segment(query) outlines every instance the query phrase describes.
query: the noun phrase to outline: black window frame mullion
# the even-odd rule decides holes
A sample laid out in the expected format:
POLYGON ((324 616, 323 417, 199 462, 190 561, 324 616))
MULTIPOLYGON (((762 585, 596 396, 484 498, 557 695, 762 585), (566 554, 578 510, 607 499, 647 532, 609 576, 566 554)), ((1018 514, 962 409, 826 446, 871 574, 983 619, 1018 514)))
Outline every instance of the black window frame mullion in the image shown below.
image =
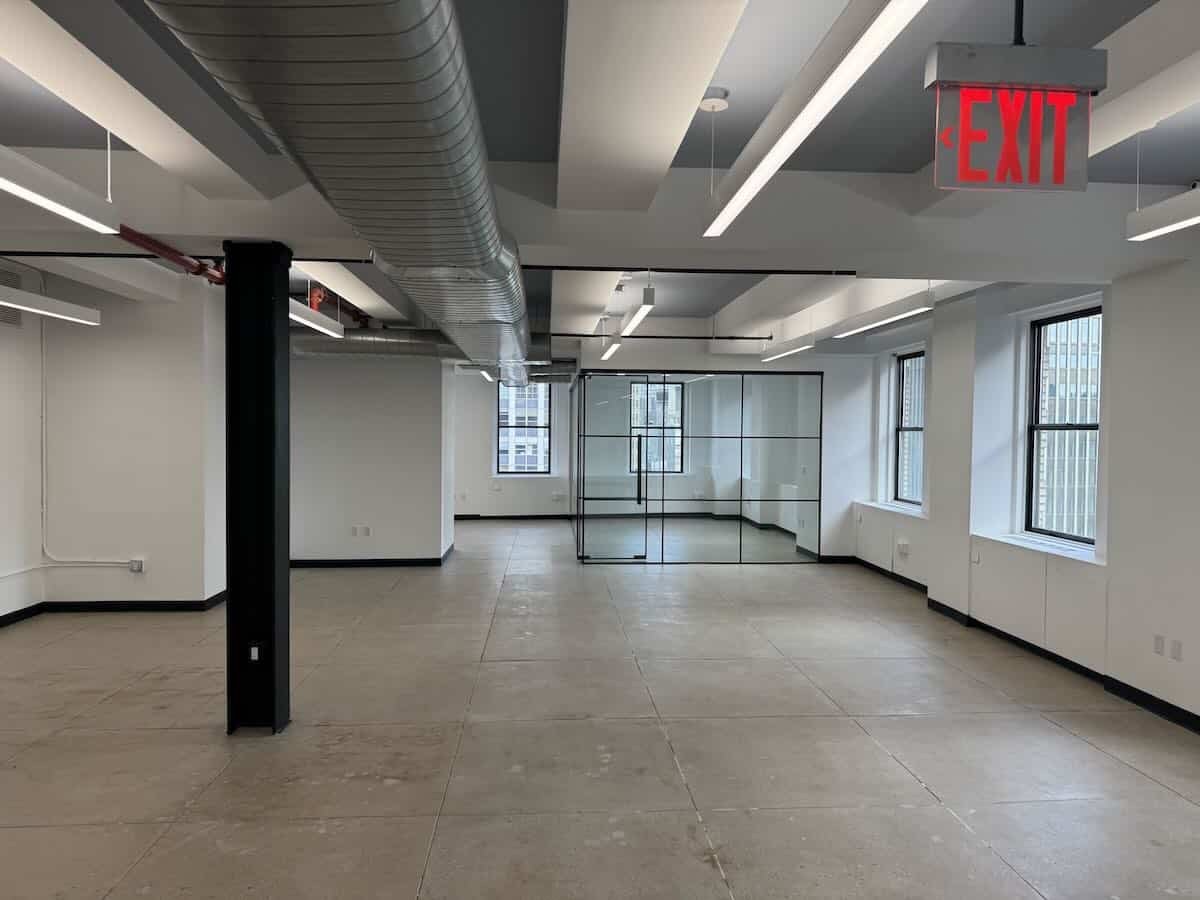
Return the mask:
MULTIPOLYGON (((1041 423, 1041 412, 1042 331, 1045 327, 1077 319, 1085 319, 1094 316, 1103 316, 1102 305, 1057 315, 1033 321, 1030 326, 1031 345, 1028 396, 1029 407, 1026 440, 1025 491, 1025 506, 1024 527, 1027 532, 1095 547, 1096 539, 1034 526, 1033 498, 1035 477, 1035 456, 1040 432, 1099 431, 1100 423, 1041 423)), ((1101 338, 1103 335, 1103 318, 1101 318, 1101 338)))
MULTIPOLYGON (((685 397, 685 383, 662 381, 661 382, 631 383, 629 447, 628 453, 630 475, 637 471, 633 463, 633 443, 636 429, 641 429, 648 439, 651 431, 666 432, 678 432, 679 440, 679 469, 645 470, 646 474, 684 474, 684 431, 686 420, 685 397), (649 409, 649 388, 655 385, 666 387, 678 387, 680 395, 680 426, 665 426, 634 425, 632 420, 634 404, 632 400, 633 390, 638 386, 644 386, 647 391, 646 406, 647 414, 649 409)), ((665 447, 665 433, 661 437, 665 447)))
MULTIPOLYGON (((895 426, 893 430, 893 465, 892 469, 893 483, 892 497, 894 502, 903 503, 919 507, 923 506, 924 498, 918 500, 900 496, 899 464, 900 460, 900 434, 908 432, 924 432, 926 426, 903 426, 904 364, 907 360, 926 357, 925 349, 896 356, 896 383, 897 392, 895 412, 895 426)), ((923 392, 927 387, 927 380, 923 380, 923 392)), ((924 457, 922 449, 922 467, 924 464, 924 457)), ((922 477, 922 493, 924 486, 924 481, 922 477)), ((924 402, 922 408, 924 421, 924 402)))
POLYGON ((500 404, 499 393, 503 383, 497 380, 495 397, 496 421, 496 448, 494 456, 494 474, 499 477, 530 475, 553 475, 553 384, 532 384, 528 386, 545 387, 547 391, 547 425, 500 425, 500 404), (503 430, 521 429, 546 430, 548 455, 545 469, 514 471, 503 471, 500 467, 500 435, 503 430))

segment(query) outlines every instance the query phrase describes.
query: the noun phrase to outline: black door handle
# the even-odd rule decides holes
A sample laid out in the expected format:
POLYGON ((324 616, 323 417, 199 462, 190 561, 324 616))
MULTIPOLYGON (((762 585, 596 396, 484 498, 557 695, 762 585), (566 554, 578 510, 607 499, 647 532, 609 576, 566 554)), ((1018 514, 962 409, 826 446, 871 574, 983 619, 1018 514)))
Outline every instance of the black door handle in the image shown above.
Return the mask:
POLYGON ((636 480, 637 480, 636 493, 636 504, 641 506, 643 501, 642 486, 642 434, 637 435, 637 448, 636 446, 637 457, 636 480))

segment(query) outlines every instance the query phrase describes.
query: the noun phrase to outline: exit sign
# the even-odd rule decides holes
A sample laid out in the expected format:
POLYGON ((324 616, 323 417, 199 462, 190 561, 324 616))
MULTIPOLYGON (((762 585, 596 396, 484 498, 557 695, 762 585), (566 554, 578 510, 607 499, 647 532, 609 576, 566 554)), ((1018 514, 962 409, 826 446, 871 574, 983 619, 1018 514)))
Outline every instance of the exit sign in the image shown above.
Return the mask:
POLYGON ((1091 96, 1089 92, 991 84, 937 85, 935 185, 947 189, 1082 191, 1087 189, 1090 128, 1091 96))

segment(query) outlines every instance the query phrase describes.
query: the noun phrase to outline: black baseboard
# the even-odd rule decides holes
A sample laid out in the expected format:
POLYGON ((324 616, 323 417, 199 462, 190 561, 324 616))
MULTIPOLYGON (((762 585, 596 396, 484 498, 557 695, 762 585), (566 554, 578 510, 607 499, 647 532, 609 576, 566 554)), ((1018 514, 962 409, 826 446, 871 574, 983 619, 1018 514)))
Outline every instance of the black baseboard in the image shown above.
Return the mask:
POLYGON ((974 623, 969 615, 929 597, 927 600, 927 605, 930 610, 937 612, 950 618, 964 626, 969 627, 974 623))
POLYGON ((360 558, 338 559, 291 559, 289 564, 292 569, 317 568, 345 568, 440 567, 455 549, 453 543, 441 557, 419 558, 360 558))
POLYGON ((967 627, 977 628, 1014 644, 1036 655, 1101 684, 1106 691, 1196 733, 1200 733, 1200 715, 1192 712, 1076 662, 981 621, 930 598, 927 603, 930 609, 947 616, 967 627))
POLYGON ((859 564, 872 571, 908 587, 923 591, 927 590, 927 586, 913 579, 908 578, 904 576, 858 558, 859 564))
POLYGON ((1 615, 0 616, 0 628, 6 627, 36 616, 42 612, 44 603, 38 603, 1 615))
POLYGON ((822 554, 818 556, 818 562, 825 564, 850 564, 859 562, 857 557, 850 555, 828 555, 822 554))
POLYGON ((475 520, 492 521, 515 520, 569 520, 574 517, 564 512, 558 514, 524 514, 502 515, 464 514, 455 514, 455 520, 475 520))
POLYGON ((1200 733, 1200 715, 1175 705, 1118 680, 1104 676, 1103 681, 1105 689, 1116 696, 1142 707, 1157 715, 1194 732, 1200 733))
POLYGON ((225 602, 228 594, 224 590, 203 600, 175 601, 142 600, 124 601, 43 601, 28 607, 0 616, 0 628, 43 614, 62 613, 119 612, 198 612, 207 611, 225 602))

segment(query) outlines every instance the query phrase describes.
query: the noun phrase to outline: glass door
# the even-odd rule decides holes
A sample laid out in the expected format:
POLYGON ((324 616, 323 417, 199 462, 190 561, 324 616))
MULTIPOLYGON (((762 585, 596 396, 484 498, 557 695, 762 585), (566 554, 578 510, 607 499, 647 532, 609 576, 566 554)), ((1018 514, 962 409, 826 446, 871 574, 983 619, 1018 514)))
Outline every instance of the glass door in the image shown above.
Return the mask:
POLYGON ((634 413, 647 397, 650 379, 647 375, 589 374, 582 377, 579 514, 581 557, 586 560, 645 561, 648 556, 650 503, 647 494, 648 462, 651 452, 649 435, 631 429, 634 413))

